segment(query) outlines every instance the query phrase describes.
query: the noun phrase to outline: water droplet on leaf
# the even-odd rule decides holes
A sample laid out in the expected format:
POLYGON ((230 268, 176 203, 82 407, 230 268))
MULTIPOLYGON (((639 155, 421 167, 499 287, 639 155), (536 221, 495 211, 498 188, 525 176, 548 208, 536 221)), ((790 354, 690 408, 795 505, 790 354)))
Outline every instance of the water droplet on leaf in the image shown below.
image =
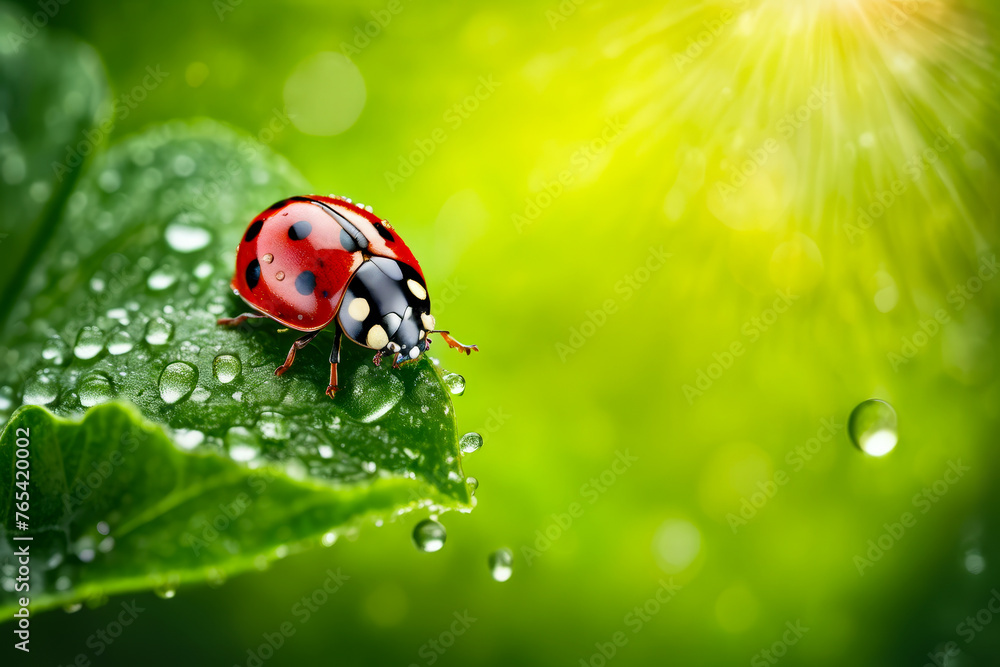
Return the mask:
POLYGON ((241 371, 241 362, 238 357, 230 354, 221 354, 216 357, 213 362, 213 372, 216 378, 220 383, 227 384, 231 382, 238 377, 241 371))
POLYGON ((459 442, 459 444, 463 453, 468 454, 476 451, 482 447, 483 443, 483 439, 481 435, 475 432, 469 432, 462 436, 459 442))
POLYGON ((443 374, 442 378, 452 395, 463 395, 465 390, 465 378, 459 374, 451 372, 447 372, 443 374))
POLYGON ((111 379, 106 375, 102 373, 94 373, 85 377, 80 383, 77 389, 81 404, 85 407, 90 407, 110 401, 114 398, 114 391, 111 379))
POLYGON ((83 360, 88 360, 97 356, 104 349, 104 334, 100 328, 96 326, 85 326, 79 331, 74 349, 74 353, 77 358, 83 360))
POLYGON ((159 390, 161 398, 168 404, 175 404, 187 398, 194 389, 198 375, 197 368, 185 362, 173 362, 165 367, 159 379, 159 390))

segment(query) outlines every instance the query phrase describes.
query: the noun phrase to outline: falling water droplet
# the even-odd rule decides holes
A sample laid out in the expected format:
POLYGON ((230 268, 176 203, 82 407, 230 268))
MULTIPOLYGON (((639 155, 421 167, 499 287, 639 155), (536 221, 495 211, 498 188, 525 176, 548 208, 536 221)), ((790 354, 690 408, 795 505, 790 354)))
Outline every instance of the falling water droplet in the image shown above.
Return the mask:
POLYGON ((81 404, 85 407, 90 407, 110 401, 114 398, 114 391, 111 379, 106 375, 102 373, 94 373, 83 378, 77 388, 81 404))
POLYGON ((69 353, 68 345, 57 334, 46 340, 42 350, 42 358, 56 365, 60 365, 64 363, 69 353))
POLYGON ((510 579, 512 572, 513 554, 511 550, 505 547, 497 550, 488 556, 488 563, 491 575, 494 580, 498 582, 504 582, 510 579))
POLYGON ((483 439, 481 435, 475 432, 468 432, 460 438, 459 444, 463 453, 468 454, 476 451, 482 447, 483 443, 483 439))
POLYGON ((155 346, 165 345, 171 339, 173 332, 173 325, 162 317, 157 317, 150 320, 147 325, 145 335, 145 339, 148 344, 155 346))
POLYGON ((896 412, 890 404, 880 399, 869 399, 856 406, 849 417, 848 426, 849 435, 856 446, 870 456, 879 457, 886 455, 895 448, 898 440, 896 412))
POLYGON ((55 401, 58 395, 59 387, 58 383, 54 375, 47 371, 43 370, 28 380, 25 385, 23 400, 23 404, 34 405, 47 405, 55 401))
POLYGON ((128 353, 133 349, 133 340, 129 333, 125 331, 116 331, 109 340, 107 347, 110 354, 116 356, 128 353))
POLYGON ((444 545, 447 536, 446 531, 443 525, 433 519, 424 519, 415 526, 413 533, 413 541, 417 548, 425 552, 435 552, 441 549, 444 545))
POLYGON ((216 357, 213 362, 213 372, 216 378, 220 383, 227 384, 231 382, 238 377, 241 371, 241 362, 239 357, 229 354, 221 354, 216 357))
POLYGON ((185 362, 173 362, 166 366, 161 374, 159 381, 159 390, 161 398, 168 404, 175 404, 187 398, 194 389, 198 375, 197 368, 185 362))
POLYGON ((452 395, 463 395, 465 390, 465 378, 459 374, 451 372, 447 372, 443 374, 442 378, 452 395))
POLYGON ((97 356, 104 349, 104 334, 100 328, 96 326, 85 326, 79 331, 74 348, 74 353, 77 358, 83 360, 88 360, 97 356))

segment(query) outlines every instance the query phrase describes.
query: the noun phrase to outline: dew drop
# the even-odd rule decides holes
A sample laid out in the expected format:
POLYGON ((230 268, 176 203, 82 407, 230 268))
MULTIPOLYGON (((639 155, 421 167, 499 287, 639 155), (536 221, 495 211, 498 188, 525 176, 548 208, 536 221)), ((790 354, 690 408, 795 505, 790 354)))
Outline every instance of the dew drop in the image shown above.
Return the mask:
POLYGON ((227 384, 231 382, 238 377, 241 371, 241 360, 236 356, 228 354, 222 354, 215 357, 213 364, 213 372, 216 378, 220 383, 227 384))
POLYGON ((203 228, 176 222, 169 225, 165 231, 165 237, 168 244, 173 250, 182 253, 188 253, 203 249, 211 242, 211 233, 203 228))
POLYGON ((290 434, 290 428, 287 420, 282 414, 275 412, 262 412, 259 417, 257 424, 258 429, 263 437, 270 440, 285 440, 289 438, 290 434))
POLYGON ((197 369, 189 363, 179 361, 168 364, 161 374, 159 381, 159 392, 162 399, 168 404, 175 404, 187 398, 194 389, 198 375, 197 369))
POLYGON ((254 434, 244 427, 237 426, 229 428, 225 436, 225 441, 228 448, 230 458, 236 461, 245 462, 251 461, 259 455, 259 450, 254 434))
POLYGON ((47 405, 55 401, 58 395, 59 388, 58 383, 54 375, 47 371, 43 370, 28 380, 25 384, 23 403, 30 405, 47 405))
POLYGON ((147 284, 150 289, 154 291, 162 291, 172 286, 176 281, 178 277, 177 272, 170 267, 164 266, 155 269, 149 276, 147 280, 147 284))
POLYGON ((76 602, 78 603, 73 603, 65 605, 63 609, 66 613, 70 614, 74 613, 78 611, 83 607, 82 603, 76 602))
POLYGON ((12 386, 4 386, 0 388, 0 411, 6 411, 12 407, 14 400, 14 392, 12 386))
POLYGON ((494 580, 498 582, 505 582, 510 579, 512 574, 513 552, 508 548, 504 547, 497 550, 488 556, 488 563, 491 575, 494 580))
POLYGON ((56 365, 60 365, 65 362, 69 354, 69 349, 67 344, 57 335, 46 340, 42 350, 42 358, 56 365))
POLYGON ((848 432, 855 445, 862 451, 871 456, 878 457, 884 456, 894 449, 898 440, 896 412, 890 404, 880 399, 869 399, 857 405, 849 416, 848 427, 848 432))
POLYGON ((204 433, 195 429, 176 429, 174 432, 174 441, 177 446, 185 450, 192 450, 202 443, 205 439, 204 433))
POLYGON ((92 407, 109 401, 114 398, 114 391, 111 379, 103 373, 94 373, 85 377, 78 386, 78 393, 81 404, 85 407, 92 407))
POLYGON ((456 395, 463 395, 465 390, 465 378, 459 374, 451 372, 447 372, 443 374, 443 379, 451 394, 456 395))
POLYGON ((97 531, 102 535, 108 535, 110 531, 109 523, 102 521, 97 524, 97 531))
POLYGON ((159 586, 154 589, 154 593, 161 599, 172 599, 176 594, 176 587, 168 585, 162 585, 164 586, 159 586))
POLYGON ((74 348, 74 354, 78 359, 87 360, 94 358, 104 349, 104 334, 100 328, 96 326, 85 326, 79 331, 74 348))
POLYGON ((108 351, 111 355, 118 356, 130 352, 133 347, 133 340, 129 333, 125 331, 116 331, 110 338, 107 345, 108 351))
POLYGON ((337 539, 337 534, 332 531, 325 533, 322 537, 322 545, 328 547, 333 546, 337 539))
POLYGON ((413 533, 413 540, 416 547, 425 552, 435 552, 440 550, 444 545, 447 536, 444 526, 435 520, 431 519, 424 519, 415 526, 413 533))
POLYGON ((145 333, 145 339, 148 344, 155 346, 164 345, 169 342, 173 333, 173 325, 161 317, 157 317, 150 320, 147 325, 145 333))
POLYGON ((483 439, 481 435, 475 432, 468 432, 460 438, 459 444, 463 453, 468 454, 476 451, 482 447, 483 443, 483 439))
POLYGON ((338 399, 344 394, 343 409, 354 419, 367 423, 373 422, 381 418, 398 405, 404 394, 404 384, 396 374, 382 373, 370 365, 360 365, 349 379, 349 391, 338 393, 338 399))
POLYGON ((473 476, 469 476, 466 480, 467 485, 468 485, 472 495, 474 496, 479 486, 479 482, 477 478, 473 476))
POLYGON ((211 263, 207 262, 201 262, 196 266, 194 270, 194 274, 197 278, 202 279, 209 277, 213 272, 213 267, 211 263))

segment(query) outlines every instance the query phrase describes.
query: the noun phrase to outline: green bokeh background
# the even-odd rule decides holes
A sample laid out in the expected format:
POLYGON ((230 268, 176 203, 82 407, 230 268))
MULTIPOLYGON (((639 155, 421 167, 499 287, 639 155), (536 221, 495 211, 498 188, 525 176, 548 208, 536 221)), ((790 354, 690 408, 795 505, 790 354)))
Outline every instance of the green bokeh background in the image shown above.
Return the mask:
MULTIPOLYGON (((465 461, 465 472, 479 478, 478 507, 470 515, 445 515, 448 545, 435 555, 418 552, 409 541, 416 515, 213 587, 182 588, 172 600, 137 594, 140 618, 98 658, 86 638, 118 616, 123 598, 96 609, 39 615, 33 627, 36 664, 69 664, 79 652, 107 665, 247 664, 247 652, 288 620, 297 631, 265 665, 428 665, 425 644, 448 630, 456 611, 478 619, 435 662, 442 665, 580 665, 621 629, 628 637, 611 664, 745 665, 798 621, 810 630, 779 660, 787 665, 920 665, 950 640, 962 649, 951 665, 991 665, 1000 655, 1000 623, 988 624, 967 644, 955 626, 985 606, 999 582, 997 329, 999 281, 988 280, 960 306, 956 293, 995 252, 998 239, 998 16, 990 0, 901 2, 878 0, 575 3, 195 2, 146 3, 72 0, 43 29, 77 34, 101 53, 115 95, 139 85, 148 66, 163 68, 168 78, 116 124, 115 139, 171 118, 212 116, 257 136, 286 105, 285 84, 300 63, 320 52, 338 51, 389 5, 400 10, 352 57, 365 85, 364 109, 347 130, 333 136, 310 136, 291 123, 266 140, 318 188, 362 200, 393 223, 422 261, 440 323, 483 350, 472 358, 440 352, 443 365, 466 376, 469 389, 456 402, 460 429, 483 433, 486 446, 465 461), (853 406, 870 396, 888 400, 899 413, 900 444, 882 460, 853 449, 843 427, 853 406), (917 522, 861 576, 854 559, 908 510, 917 522), (329 567, 351 577, 304 625, 292 607, 322 583, 329 567), (637 634, 623 620, 671 577, 682 588, 637 634), (788 479, 735 534, 727 518, 780 470, 788 479), (438 128, 447 136, 401 184, 385 177, 438 128), (955 460, 970 469, 924 513, 913 497, 942 478, 955 460), (820 434, 824 418, 841 427, 800 470, 786 455, 820 434), (503 545, 515 551, 514 576, 502 585, 489 578, 487 555, 503 545), (905 186, 868 230, 858 233, 858 207, 868 208, 896 182, 905 186), (583 487, 625 452, 639 459, 601 493, 583 487), (448 110, 476 91, 481 76, 500 84, 456 125, 448 110), (754 173, 724 199, 718 186, 743 168, 754 173), (769 320, 779 288, 796 296, 787 311, 769 320), (958 139, 912 163, 948 127, 958 139), (547 528, 558 536, 529 562, 527 551, 547 528), (941 308, 949 320, 924 339, 917 335, 941 308), (717 375, 698 397, 684 391, 703 373, 717 375), (553 525, 576 502, 584 511, 564 530, 553 525), (608 146, 591 143, 616 122, 623 127, 608 146), (657 271, 641 269, 659 249, 670 255, 657 271), (920 348, 900 362, 906 340, 920 348)), ((341 80, 318 80, 297 94, 331 104, 331 116, 360 101, 341 80)))

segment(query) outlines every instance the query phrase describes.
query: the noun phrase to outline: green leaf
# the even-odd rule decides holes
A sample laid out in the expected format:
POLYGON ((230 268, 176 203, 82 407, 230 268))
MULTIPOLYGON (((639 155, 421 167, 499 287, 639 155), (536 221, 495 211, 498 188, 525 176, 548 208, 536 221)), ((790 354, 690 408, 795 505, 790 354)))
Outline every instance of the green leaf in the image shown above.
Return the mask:
MULTIPOLYGON (((45 248, 6 255, 26 272, 21 291, 4 295, 12 304, 0 337, 0 419, 16 412, 3 435, 2 527, 7 555, 0 554, 0 567, 9 569, 15 518, 9 493, 16 428, 32 429, 31 528, 43 557, 32 561, 32 606, 38 609, 122 590, 219 577, 263 563, 281 552, 371 518, 388 518, 414 507, 432 505, 440 510, 469 508, 472 500, 463 475, 450 393, 427 357, 398 369, 373 366, 371 352, 345 341, 336 400, 325 397, 332 334, 324 333, 298 355, 293 368, 280 378, 273 375, 296 336, 267 319, 232 331, 216 326, 216 318, 248 309, 230 291, 236 245, 251 217, 275 201, 311 190, 295 170, 260 144, 212 121, 161 124, 95 157, 44 233, 45 248), (275 480, 245 514, 211 540, 213 518, 238 498, 254 471, 269 471, 275 480), (125 461, 84 503, 65 502, 65 495, 118 450, 125 461), (122 452, 122 437, 146 433, 148 444, 122 452), (114 547, 101 535, 96 523, 105 522, 114 547), (92 409, 81 425, 52 417, 76 418, 92 409), (140 421, 134 410, 167 433, 140 421)), ((0 592, 0 610, 8 610, 17 596, 5 585, 0 592)), ((10 91, 10 82, 0 79, 0 90, 10 91)))
MULTIPOLYGON (((365 518, 385 516, 419 498, 449 502, 434 485, 400 476, 379 476, 363 483, 331 484, 292 479, 270 465, 251 469, 216 453, 192 454, 177 450, 162 429, 144 421, 134 408, 113 403, 93 408, 81 422, 57 418, 42 407, 28 406, 19 410, 0 437, 0 480, 3 489, 14 489, 14 467, 18 438, 28 451, 31 541, 12 541, 13 499, 11 492, 1 497, 0 557, 9 560, 13 549, 29 544, 32 576, 30 596, 35 610, 82 600, 100 601, 110 594, 145 588, 171 590, 192 580, 218 582, 230 572, 265 566, 268 560, 289 554, 335 526, 339 532, 365 518)), ((7 617, 15 608, 14 595, 6 591, 0 601, 0 617, 7 617)))
POLYGON ((65 199, 84 160, 100 147, 111 124, 106 80, 99 58, 89 46, 33 26, 28 16, 3 4, 0 8, 0 115, 0 245, 6 258, 0 265, 0 292, 6 296, 0 303, 0 319, 5 314, 11 301, 7 296, 17 289, 26 272, 20 261, 31 256, 48 237, 49 224, 65 199))

